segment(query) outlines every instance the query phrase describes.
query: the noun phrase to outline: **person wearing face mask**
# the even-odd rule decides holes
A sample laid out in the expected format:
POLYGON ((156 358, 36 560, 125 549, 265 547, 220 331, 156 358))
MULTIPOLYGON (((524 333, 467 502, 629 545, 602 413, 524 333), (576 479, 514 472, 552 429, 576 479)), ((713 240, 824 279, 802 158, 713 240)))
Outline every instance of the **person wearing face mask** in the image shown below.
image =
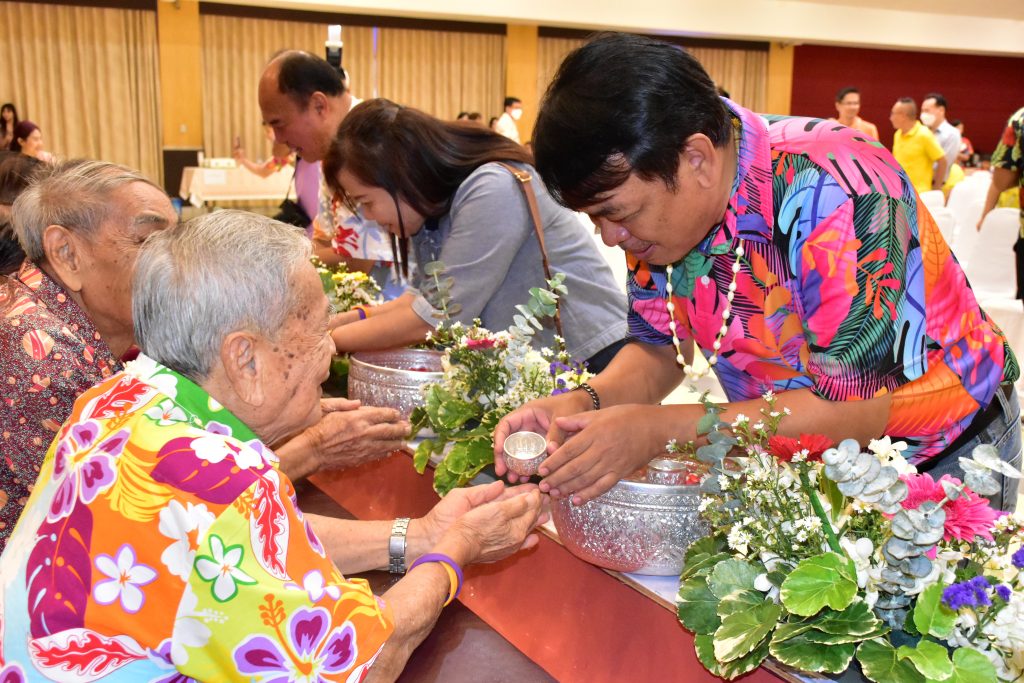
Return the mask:
POLYGON ((521 141, 518 128, 516 122, 521 118, 523 110, 521 100, 515 97, 506 97, 504 101, 504 113, 499 117, 495 126, 495 130, 500 134, 512 140, 517 143, 521 141))
POLYGON ((940 174, 936 168, 935 177, 936 181, 941 180, 941 184, 946 182, 955 164, 960 151, 961 137, 961 132, 949 122, 946 117, 948 103, 945 97, 940 93, 934 92, 926 95, 922 102, 920 119, 922 123, 930 129, 944 152, 946 163, 945 173, 940 174))

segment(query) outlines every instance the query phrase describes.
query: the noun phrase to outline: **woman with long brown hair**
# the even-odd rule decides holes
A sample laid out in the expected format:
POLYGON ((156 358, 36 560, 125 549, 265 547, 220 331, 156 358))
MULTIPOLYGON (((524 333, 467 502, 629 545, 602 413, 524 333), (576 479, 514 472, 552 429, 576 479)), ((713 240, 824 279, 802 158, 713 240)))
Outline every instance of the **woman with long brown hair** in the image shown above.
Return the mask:
MULTIPOLYGON (((501 330, 512 324, 516 305, 527 302, 530 288, 544 285, 544 256, 532 216, 529 199, 534 199, 550 271, 564 273, 568 293, 561 302, 561 322, 568 350, 575 359, 588 360, 592 371, 600 371, 625 342, 625 299, 587 229, 573 213, 555 203, 532 167, 532 157, 523 147, 483 127, 462 122, 446 122, 383 99, 364 102, 347 115, 324 161, 324 175, 333 190, 388 231, 397 243, 397 259, 407 274, 409 243, 418 264, 441 260, 453 282, 450 301, 461 309, 452 317, 467 323, 478 317, 488 329, 501 330), (529 184, 520 184, 525 175, 533 178, 529 184)), ((339 352, 397 347, 419 342, 436 323, 435 309, 417 289, 424 275, 418 268, 405 295, 381 306, 345 314, 332 334, 339 352)), ((548 327, 538 333, 540 343, 550 345, 554 331, 548 327)))

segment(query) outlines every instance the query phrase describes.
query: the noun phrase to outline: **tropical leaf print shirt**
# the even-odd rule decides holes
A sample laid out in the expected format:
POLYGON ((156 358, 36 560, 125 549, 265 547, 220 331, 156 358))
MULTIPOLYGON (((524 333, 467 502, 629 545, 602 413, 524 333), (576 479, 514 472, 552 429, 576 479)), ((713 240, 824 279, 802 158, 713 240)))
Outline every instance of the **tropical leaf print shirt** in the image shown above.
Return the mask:
MULTIPOLYGON (((916 462, 938 454, 956 438, 993 397, 1000 382, 1016 379, 1020 369, 1001 332, 979 307, 962 270, 901 168, 880 142, 826 119, 764 117, 726 101, 740 128, 737 175, 724 220, 673 269, 673 289, 679 338, 691 338, 709 356, 723 323, 723 308, 732 308, 714 370, 731 401, 754 399, 765 392, 808 388, 829 401, 849 401, 893 394, 886 434, 908 441, 907 456, 916 462), (745 249, 733 302, 727 301, 737 242, 745 249)), ((628 285, 630 334, 643 343, 671 344, 664 268, 631 259, 628 285)))
POLYGON ((121 369, 121 365, 86 314, 62 287, 31 261, 25 261, 17 272, 0 280, 0 451, 0 552, 4 546, 21 512, 39 473, 43 459, 58 430, 71 413, 74 402, 81 393, 121 369))
POLYGON ((389 615, 364 581, 343 578, 297 506, 293 488, 271 451, 242 423, 188 379, 142 356, 120 373, 83 394, 47 454, 40 478, 0 562, 1 680, 160 681, 360 681, 392 631, 389 615))
MULTIPOLYGON (((1018 186, 1024 189, 1024 107, 1011 114, 996 149, 992 154, 991 163, 993 168, 1002 168, 1018 173, 1018 186)), ((1024 239, 1024 201, 1022 201, 1020 210, 1021 228, 1020 236, 1024 239)))

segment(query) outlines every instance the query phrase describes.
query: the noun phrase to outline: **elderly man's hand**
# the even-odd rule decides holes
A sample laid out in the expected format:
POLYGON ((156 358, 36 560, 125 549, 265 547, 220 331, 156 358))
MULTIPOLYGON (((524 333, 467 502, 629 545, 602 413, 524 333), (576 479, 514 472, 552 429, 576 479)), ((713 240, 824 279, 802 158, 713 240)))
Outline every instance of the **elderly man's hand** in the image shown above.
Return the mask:
POLYGON ((439 502, 419 521, 427 548, 436 544, 447 530, 463 516, 472 510, 491 502, 506 499, 537 488, 534 484, 512 487, 506 487, 500 480, 489 484, 454 489, 439 502))
POLYGON ((400 413, 395 409, 376 407, 362 407, 358 401, 336 398, 321 400, 324 415, 318 423, 306 430, 305 434, 309 439, 318 470, 351 468, 384 457, 402 447, 410 430, 409 423, 401 419, 400 413))
POLYGON ((506 488, 500 495, 460 516, 444 534, 435 549, 448 554, 463 564, 498 561, 520 550, 531 548, 539 542, 537 535, 530 532, 538 525, 547 521, 548 513, 544 511, 543 502, 545 498, 535 487, 523 487, 506 488))

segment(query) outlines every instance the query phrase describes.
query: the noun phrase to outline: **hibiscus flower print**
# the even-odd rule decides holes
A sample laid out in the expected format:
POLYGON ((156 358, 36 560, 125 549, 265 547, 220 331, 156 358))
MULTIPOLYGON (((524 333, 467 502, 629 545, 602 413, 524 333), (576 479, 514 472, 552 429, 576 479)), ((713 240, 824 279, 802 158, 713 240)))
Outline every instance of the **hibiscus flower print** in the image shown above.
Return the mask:
POLYGON ((332 630, 329 612, 321 607, 308 608, 300 607, 294 611, 288 620, 286 632, 282 633, 280 623, 274 624, 278 642, 262 634, 249 636, 234 650, 234 660, 240 673, 260 683, 289 683, 295 681, 318 683, 333 680, 355 664, 357 657, 356 632, 352 623, 347 621, 332 630))
POLYGON ((168 426, 173 424, 187 421, 187 416, 183 410, 170 399, 165 399, 155 406, 144 412, 145 416, 155 421, 158 426, 168 426))
POLYGON ((240 469, 258 468, 264 465, 264 461, 259 452, 247 447, 240 447, 221 436, 211 435, 199 437, 192 441, 191 447, 198 458, 213 463, 219 463, 227 457, 231 457, 240 469))
POLYGON ((99 442, 100 426, 96 422, 89 420, 74 425, 61 439, 55 452, 54 475, 58 482, 58 489, 53 498, 47 519, 53 523, 69 515, 77 500, 87 505, 93 502, 99 494, 109 489, 115 483, 117 475, 115 460, 122 452, 129 438, 129 430, 121 430, 99 442))
POLYGON ((176 398, 177 392, 177 377, 148 357, 141 353, 135 360, 125 364, 125 374, 144 382, 172 399, 176 398))
POLYGON ((221 538, 214 533, 209 540, 210 555, 198 555, 195 561, 195 569, 203 580, 212 583, 212 595, 219 602, 227 602, 236 596, 238 592, 238 584, 249 585, 255 584, 256 580, 240 568, 244 555, 242 544, 225 547, 221 538))
POLYGON ((121 607, 127 612, 133 614, 139 611, 144 603, 145 598, 142 587, 157 579, 157 572, 146 564, 136 563, 136 553, 130 545, 125 544, 120 547, 115 557, 105 554, 99 554, 95 559, 96 568, 107 578, 98 581, 93 588, 93 597, 100 605, 108 605, 120 600, 121 607))
POLYGON ((172 574, 186 580, 191 572, 195 562, 195 555, 199 543, 215 520, 215 516, 208 510, 205 504, 194 504, 188 501, 184 506, 178 500, 171 500, 167 506, 160 511, 158 528, 161 534, 174 540, 161 554, 161 561, 172 574))

